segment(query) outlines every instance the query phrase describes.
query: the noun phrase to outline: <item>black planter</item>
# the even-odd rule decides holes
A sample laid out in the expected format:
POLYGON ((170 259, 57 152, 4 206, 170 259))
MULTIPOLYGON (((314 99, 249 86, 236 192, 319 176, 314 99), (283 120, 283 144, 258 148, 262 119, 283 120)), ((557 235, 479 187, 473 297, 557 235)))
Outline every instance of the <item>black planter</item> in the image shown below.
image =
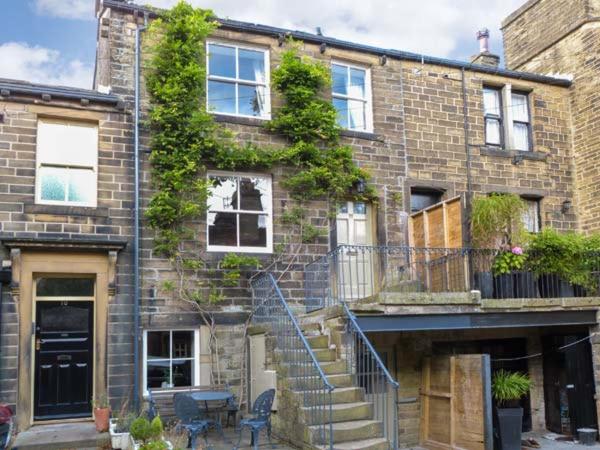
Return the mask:
POLYGON ((512 274, 501 274, 493 277, 493 298, 500 299, 510 298, 514 298, 514 279, 512 274))
POLYGON ((481 294, 481 298, 486 299, 493 298, 494 288, 494 284, 492 272, 487 272, 476 272, 474 275, 474 289, 479 290, 481 294))
POLYGON ((519 271, 517 272, 513 272, 512 274, 514 278, 514 298, 538 298, 538 287, 533 273, 525 271, 519 271))
POLYGON ((540 296, 543 298, 565 298, 574 296, 574 287, 569 283, 564 281, 557 274, 547 274, 539 276, 538 281, 538 285, 540 296))
POLYGON ((500 447, 500 450, 521 450, 521 439, 522 425, 523 409, 519 407, 520 408, 497 408, 496 412, 497 416, 497 428, 500 447))

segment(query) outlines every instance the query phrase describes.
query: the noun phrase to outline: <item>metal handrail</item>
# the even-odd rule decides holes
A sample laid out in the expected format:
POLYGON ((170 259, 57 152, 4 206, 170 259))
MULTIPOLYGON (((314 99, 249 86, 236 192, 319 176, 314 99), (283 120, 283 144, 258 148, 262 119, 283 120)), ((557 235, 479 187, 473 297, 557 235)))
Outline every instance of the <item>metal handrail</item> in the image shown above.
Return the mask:
POLYGON ((253 301, 262 290, 266 289, 258 304, 254 303, 254 310, 253 321, 270 324, 273 333, 278 342, 279 349, 282 353, 282 358, 290 364, 290 376, 295 377, 298 384, 295 389, 301 392, 307 426, 316 426, 319 434, 320 445, 327 445, 326 438, 326 426, 329 430, 328 448, 333 449, 333 408, 332 393, 335 387, 330 384, 315 354, 303 333, 301 328, 292 310, 287 303, 274 277, 270 272, 252 281, 253 301))

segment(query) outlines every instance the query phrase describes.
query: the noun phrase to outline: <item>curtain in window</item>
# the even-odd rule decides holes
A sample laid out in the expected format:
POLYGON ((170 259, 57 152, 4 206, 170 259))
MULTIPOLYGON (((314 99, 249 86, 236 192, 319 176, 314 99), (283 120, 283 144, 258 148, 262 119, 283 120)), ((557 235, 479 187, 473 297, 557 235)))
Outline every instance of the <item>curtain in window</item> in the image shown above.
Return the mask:
POLYGON ((529 129, 527 124, 520 123, 516 122, 518 123, 514 123, 513 130, 514 142, 514 146, 516 150, 528 151, 530 150, 529 141, 529 129))
POLYGON ((540 231, 540 220, 539 201, 535 199, 523 199, 527 206, 527 208, 523 215, 522 219, 525 227, 527 231, 536 233, 540 231))

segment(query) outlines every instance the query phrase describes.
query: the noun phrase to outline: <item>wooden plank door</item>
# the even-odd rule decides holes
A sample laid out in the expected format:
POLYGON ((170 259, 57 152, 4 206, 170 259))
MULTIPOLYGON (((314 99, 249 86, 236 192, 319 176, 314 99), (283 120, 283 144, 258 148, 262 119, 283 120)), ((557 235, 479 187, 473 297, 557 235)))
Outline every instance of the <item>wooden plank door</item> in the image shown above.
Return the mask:
POLYGON ((438 356, 424 359, 421 393, 421 418, 420 443, 422 447, 433 450, 448 449, 492 450, 490 367, 489 355, 458 355, 456 356, 438 356))

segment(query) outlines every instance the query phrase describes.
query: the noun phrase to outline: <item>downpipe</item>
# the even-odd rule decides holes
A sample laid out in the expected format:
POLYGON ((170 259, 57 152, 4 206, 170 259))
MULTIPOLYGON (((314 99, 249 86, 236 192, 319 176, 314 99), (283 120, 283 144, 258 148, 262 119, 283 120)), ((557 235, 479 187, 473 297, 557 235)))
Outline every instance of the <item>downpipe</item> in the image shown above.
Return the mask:
POLYGON ((144 26, 137 25, 135 36, 135 53, 134 76, 135 89, 134 102, 134 236, 133 255, 134 277, 134 370, 133 397, 133 405, 134 411, 139 411, 140 407, 140 382, 139 378, 140 348, 140 247, 140 144, 140 69, 141 39, 141 33, 147 29, 148 14, 144 14, 144 26))

